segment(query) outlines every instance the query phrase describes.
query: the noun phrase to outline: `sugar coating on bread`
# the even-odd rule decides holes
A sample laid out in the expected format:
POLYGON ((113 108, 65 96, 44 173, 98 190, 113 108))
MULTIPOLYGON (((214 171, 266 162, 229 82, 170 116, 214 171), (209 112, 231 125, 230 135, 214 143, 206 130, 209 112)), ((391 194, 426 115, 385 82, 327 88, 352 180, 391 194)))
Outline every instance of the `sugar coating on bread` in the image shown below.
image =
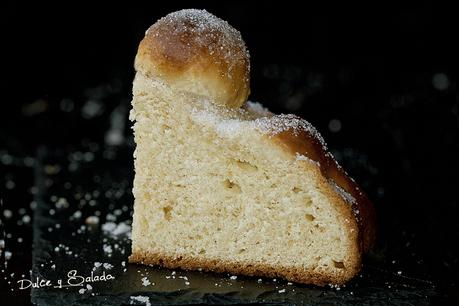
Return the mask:
POLYGON ((239 32, 232 27, 226 22, 203 10, 188 9, 172 13, 159 20, 147 30, 145 37, 140 44, 135 64, 137 70, 142 72, 146 75, 162 80, 175 90, 193 93, 205 97, 211 97, 214 102, 231 107, 240 107, 247 99, 249 92, 249 75, 250 71, 249 54, 239 32))
POLYGON ((134 131, 136 146, 135 159, 133 240, 131 262, 160 265, 171 268, 196 269, 261 276, 282 277, 289 280, 320 285, 345 283, 359 271, 363 252, 369 248, 374 240, 374 213, 371 205, 354 181, 349 178, 328 152, 324 140, 313 126, 295 115, 275 115, 258 103, 246 102, 248 91, 248 56, 239 34, 226 23, 206 11, 184 10, 166 16, 150 28, 140 46, 136 61, 137 74, 134 81, 131 119, 134 123, 134 131), (195 53, 188 45, 203 46, 202 40, 209 42, 208 32, 213 34, 212 40, 235 53, 209 53, 210 48, 195 53))

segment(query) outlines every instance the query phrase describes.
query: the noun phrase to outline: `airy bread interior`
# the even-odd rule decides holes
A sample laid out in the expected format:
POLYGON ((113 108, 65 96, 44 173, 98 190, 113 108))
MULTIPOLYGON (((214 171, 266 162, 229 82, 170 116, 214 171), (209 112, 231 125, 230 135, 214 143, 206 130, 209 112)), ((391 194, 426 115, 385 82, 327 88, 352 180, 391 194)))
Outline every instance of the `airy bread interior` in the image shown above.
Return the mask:
POLYGON ((276 127, 272 115, 258 104, 248 102, 242 109, 230 109, 210 103, 204 97, 172 91, 165 83, 146 77, 138 71, 134 84, 131 120, 135 121, 134 130, 136 144, 134 193, 135 199, 133 226, 133 253, 131 261, 175 267, 283 277, 295 281, 318 284, 346 282, 359 270, 360 262, 357 222, 344 195, 321 175, 319 165, 305 156, 289 154, 271 138, 276 127))

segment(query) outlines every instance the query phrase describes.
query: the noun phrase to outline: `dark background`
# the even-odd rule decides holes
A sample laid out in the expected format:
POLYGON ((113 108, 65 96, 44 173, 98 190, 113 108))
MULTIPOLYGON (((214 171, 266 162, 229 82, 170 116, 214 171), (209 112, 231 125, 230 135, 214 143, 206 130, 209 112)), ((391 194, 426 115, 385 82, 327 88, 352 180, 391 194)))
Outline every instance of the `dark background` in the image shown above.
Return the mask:
MULTIPOLYGON (((379 6, 343 5, 339 6, 306 4, 302 7, 287 2, 222 4, 200 2, 178 3, 169 2, 88 4, 60 2, 52 4, 9 2, 0 4, 2 53, 0 119, 1 195, 4 205, 15 213, 22 207, 29 207, 29 198, 32 170, 13 166, 7 161, 34 157, 38 146, 45 145, 50 148, 71 148, 89 140, 103 143, 110 125, 110 115, 117 106, 128 111, 136 48, 147 28, 159 18, 174 10, 191 7, 204 8, 227 21, 241 32, 251 53, 252 100, 261 102, 276 112, 293 112, 307 119, 320 130, 332 151, 353 177, 362 184, 377 208, 380 227, 377 251, 396 270, 414 272, 434 282, 451 302, 458 300, 458 282, 459 266, 456 248, 459 238, 458 160, 459 150, 459 106, 456 89, 456 72, 452 68, 453 54, 458 54, 451 44, 458 36, 452 34, 452 10, 427 2, 379 6)), ((22 266, 30 265, 30 245, 12 243, 14 258, 22 266)), ((5 231, 21 232, 26 239, 31 235, 22 225, 5 231)), ((128 122, 124 129, 127 144, 133 144, 128 122)), ((2 285, 3 296, 9 286, 2 285)), ((19 299, 22 293, 12 293, 19 299)))

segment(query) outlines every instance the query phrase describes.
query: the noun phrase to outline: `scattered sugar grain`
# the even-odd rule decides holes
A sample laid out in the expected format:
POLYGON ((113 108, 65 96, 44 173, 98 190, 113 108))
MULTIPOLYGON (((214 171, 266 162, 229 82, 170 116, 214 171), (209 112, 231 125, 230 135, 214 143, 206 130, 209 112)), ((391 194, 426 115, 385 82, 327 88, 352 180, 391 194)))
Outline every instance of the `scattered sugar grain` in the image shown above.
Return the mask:
POLYGON ((9 219, 11 218, 13 214, 11 210, 7 209, 6 208, 3 212, 3 214, 5 218, 5 219, 9 219))
POLYGON ((82 214, 83 213, 79 210, 78 210, 74 212, 71 218, 77 219, 81 218, 82 214))
POLYGON ((151 283, 147 277, 143 277, 142 280, 142 285, 146 287, 147 286, 151 285, 151 283))
POLYGON ((26 224, 30 223, 31 219, 32 218, 28 215, 24 215, 22 218, 22 222, 25 224, 26 224))
POLYGON ((65 198, 61 197, 59 198, 58 199, 55 204, 56 208, 60 209, 69 207, 69 203, 68 202, 65 198))
POLYGON ((96 216, 90 216, 85 219, 85 223, 89 226, 94 226, 99 224, 99 218, 96 216))

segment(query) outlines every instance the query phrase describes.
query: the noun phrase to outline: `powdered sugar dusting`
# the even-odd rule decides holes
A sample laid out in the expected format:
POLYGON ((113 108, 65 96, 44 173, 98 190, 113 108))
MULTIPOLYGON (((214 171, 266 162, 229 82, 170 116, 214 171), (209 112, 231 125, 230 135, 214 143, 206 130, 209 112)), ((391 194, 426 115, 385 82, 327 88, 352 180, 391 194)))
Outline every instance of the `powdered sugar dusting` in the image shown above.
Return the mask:
POLYGON ((341 187, 334 181, 331 179, 329 179, 328 182, 341 197, 344 201, 351 205, 352 210, 357 221, 360 222, 362 221, 360 214, 359 207, 357 204, 357 202, 356 198, 341 187))
POLYGON ((225 108, 219 108, 219 106, 214 105, 203 100, 202 109, 193 109, 191 118, 197 122, 205 125, 209 125, 213 126, 218 134, 222 137, 232 138, 237 137, 243 133, 247 129, 253 128, 252 123, 248 120, 244 120, 239 117, 243 117, 242 110, 229 110, 225 108))
POLYGON ((251 129, 256 130, 264 134, 271 136, 287 131, 291 131, 296 136, 302 131, 306 132, 321 145, 324 151, 327 151, 326 143, 318 131, 307 121, 297 116, 290 114, 273 115, 259 103, 248 102, 246 106, 249 110, 243 108, 235 110, 215 105, 206 101, 202 101, 201 107, 192 109, 192 119, 199 123, 212 125, 220 136, 232 138, 240 135, 251 129))
POLYGON ((218 117, 209 112, 202 111, 198 111, 193 114, 193 119, 197 122, 210 124, 214 126, 218 134, 223 137, 235 137, 240 134, 241 128, 241 121, 237 120, 227 120, 223 121, 218 119, 218 117))
POLYGON ((265 117, 273 115, 271 112, 260 103, 257 102, 247 101, 245 105, 244 106, 247 111, 252 113, 258 115, 258 117, 265 117))
POLYGON ((281 133, 285 131, 292 131, 296 136, 301 131, 305 131, 314 137, 325 148, 326 146, 325 141, 317 130, 307 121, 295 115, 291 114, 281 114, 270 117, 262 117, 255 120, 256 127, 263 132, 269 134, 275 135, 281 133))

